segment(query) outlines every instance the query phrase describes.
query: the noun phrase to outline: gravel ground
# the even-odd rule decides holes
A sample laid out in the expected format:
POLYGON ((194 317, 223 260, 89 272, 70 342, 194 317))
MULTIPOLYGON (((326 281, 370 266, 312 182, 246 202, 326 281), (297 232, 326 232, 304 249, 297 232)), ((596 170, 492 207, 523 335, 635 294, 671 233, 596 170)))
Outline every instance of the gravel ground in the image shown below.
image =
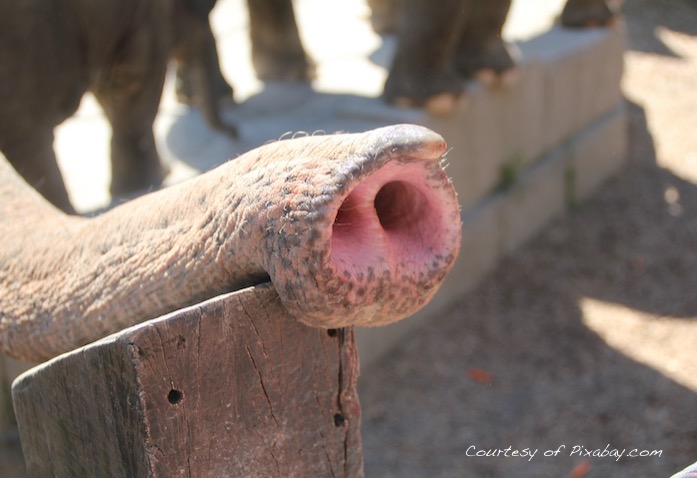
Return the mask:
POLYGON ((697 345, 697 72, 697 2, 693 0, 626 0, 623 10, 630 37, 623 88, 627 99, 630 147, 626 170, 598 190, 591 200, 548 225, 540 235, 508 258, 475 289, 429 326, 403 343, 389 358, 372 368, 360 383, 363 412, 363 443, 367 477, 613 477, 667 477, 697 459, 697 365, 693 359, 697 345), (498 449, 501 456, 468 456, 498 449))

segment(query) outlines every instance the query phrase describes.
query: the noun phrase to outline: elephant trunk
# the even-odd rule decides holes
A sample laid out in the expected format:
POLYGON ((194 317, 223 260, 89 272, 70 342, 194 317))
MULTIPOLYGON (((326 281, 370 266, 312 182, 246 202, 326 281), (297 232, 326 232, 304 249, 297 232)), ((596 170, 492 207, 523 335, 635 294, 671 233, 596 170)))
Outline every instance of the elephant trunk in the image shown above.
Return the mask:
POLYGON ((197 178, 126 203, 92 219, 72 218, 59 213, 13 179, 0 162, 0 230, 13 232, 0 238, 0 351, 22 358, 41 361, 131 325, 232 290, 271 280, 288 312, 307 325, 329 328, 356 325, 381 325, 404 318, 422 307, 436 292, 457 256, 460 242, 460 215, 455 194, 439 163, 446 148, 442 137, 424 128, 402 124, 365 133, 306 137, 265 145, 197 178), (11 208, 10 204, 21 204, 22 212, 11 208))

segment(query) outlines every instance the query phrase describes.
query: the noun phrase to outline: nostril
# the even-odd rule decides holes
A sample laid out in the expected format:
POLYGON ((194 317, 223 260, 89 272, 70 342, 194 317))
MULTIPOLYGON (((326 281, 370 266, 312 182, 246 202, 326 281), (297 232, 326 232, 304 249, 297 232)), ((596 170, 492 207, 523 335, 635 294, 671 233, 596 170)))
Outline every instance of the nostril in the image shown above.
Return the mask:
POLYGON ((372 270, 400 269, 400 274, 411 273, 418 274, 433 266, 433 255, 446 255, 449 249, 448 234, 443 233, 449 228, 444 222, 443 211, 447 210, 444 190, 431 187, 428 168, 419 163, 388 163, 356 186, 338 207, 332 229, 330 256, 337 269, 342 271, 342 277, 370 275, 372 270))
POLYGON ((375 210, 381 225, 387 232, 407 232, 422 219, 426 201, 422 193, 415 186, 403 181, 394 181, 385 184, 378 192, 375 197, 374 204, 375 210))

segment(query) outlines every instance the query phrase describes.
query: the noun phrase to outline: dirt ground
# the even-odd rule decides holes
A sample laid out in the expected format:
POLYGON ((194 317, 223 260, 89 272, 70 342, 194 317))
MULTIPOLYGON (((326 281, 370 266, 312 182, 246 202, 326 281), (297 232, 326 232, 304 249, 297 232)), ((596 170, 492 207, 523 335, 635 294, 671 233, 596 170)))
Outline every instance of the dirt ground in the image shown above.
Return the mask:
POLYGON ((627 100, 630 148, 626 170, 600 188, 592 199, 550 224, 540 235, 503 262, 479 286, 418 334, 413 336, 363 378, 360 387, 363 410, 363 442, 367 477, 569 477, 573 478, 667 477, 697 459, 697 150, 697 2, 693 0, 625 0, 624 13, 630 38, 623 87, 627 100), (499 450, 502 456, 469 456, 499 450))

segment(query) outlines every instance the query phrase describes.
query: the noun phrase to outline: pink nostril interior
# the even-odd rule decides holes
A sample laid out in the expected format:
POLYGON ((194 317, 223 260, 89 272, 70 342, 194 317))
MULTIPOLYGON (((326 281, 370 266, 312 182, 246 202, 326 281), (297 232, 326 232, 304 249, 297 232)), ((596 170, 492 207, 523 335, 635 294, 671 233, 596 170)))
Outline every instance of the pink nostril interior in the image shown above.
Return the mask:
POLYGON ((387 268, 393 273, 427 267, 432 263, 432 256, 444 252, 446 245, 443 241, 443 204, 438 191, 429 188, 426 171, 422 165, 398 165, 388 164, 353 189, 340 206, 332 230, 331 253, 334 264, 350 273, 358 273, 373 269, 387 268))
POLYGON ((424 210, 427 205, 424 197, 418 189, 409 183, 402 181, 393 181, 386 184, 380 189, 375 197, 374 205, 379 222, 385 231, 395 233, 410 233, 414 227, 418 227, 419 223, 423 217, 424 210))

